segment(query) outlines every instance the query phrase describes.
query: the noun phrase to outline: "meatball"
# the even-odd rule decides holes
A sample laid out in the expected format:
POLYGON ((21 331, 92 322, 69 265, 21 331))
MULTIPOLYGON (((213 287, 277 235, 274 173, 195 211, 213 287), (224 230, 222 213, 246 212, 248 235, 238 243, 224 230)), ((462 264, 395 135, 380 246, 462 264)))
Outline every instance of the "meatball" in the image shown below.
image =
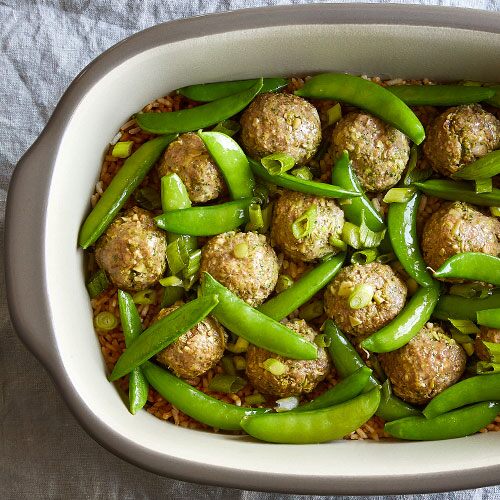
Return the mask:
POLYGON ((450 176, 458 171, 461 167, 474 161, 500 146, 500 122, 494 115, 484 110, 478 103, 450 108, 433 120, 427 131, 427 137, 423 146, 424 152, 434 170, 446 176, 450 176))
POLYGON ((496 256, 500 253, 500 222, 496 218, 484 215, 467 203, 457 202, 446 203, 430 217, 424 226, 421 243, 424 260, 432 269, 437 270, 447 259, 456 254, 464 252, 480 252, 496 256))
POLYGON ((340 329, 354 336, 366 336, 378 330, 390 322, 404 308, 407 292, 406 285, 395 273, 390 266, 374 262, 369 264, 348 266, 341 270, 337 276, 330 282, 324 295, 325 313, 336 322, 340 329), (373 290, 373 298, 367 306, 356 309, 351 308, 349 304, 349 298, 357 285, 370 285, 373 290))
MULTIPOLYGON (((192 379, 204 373, 215 366, 222 357, 225 349, 227 337, 226 333, 224 329, 215 318, 208 316, 187 332, 182 335, 173 343, 158 353, 156 356, 157 361, 171 369, 178 376, 187 379, 192 379)), ((160 320, 178 308, 180 306, 174 306, 161 309, 153 322, 160 320)))
POLYGON ((489 328, 481 325, 480 330, 475 339, 475 352, 478 358, 483 361, 491 361, 491 357, 483 342, 484 341, 493 343, 500 344, 500 329, 489 328))
POLYGON ((407 344, 398 350, 378 355, 380 363, 392 385, 393 392, 402 399, 413 404, 424 404, 451 385, 458 381, 465 369, 466 361, 466 354, 462 347, 448 336, 441 327, 429 323, 407 344))
POLYGON ((353 112, 348 114, 339 121, 333 131, 332 138, 334 155, 337 159, 344 150, 348 151, 355 172, 366 191, 377 192, 385 190, 393 186, 399 181, 409 159, 410 148, 408 138, 401 132, 378 118, 362 112, 353 112))
POLYGON ((116 287, 131 291, 138 291, 143 290, 154 284, 164 273, 166 266, 166 234, 156 227, 151 213, 138 207, 133 207, 115 219, 96 244, 95 256, 98 266, 105 271, 112 282, 116 287))
POLYGON ((165 152, 161 162, 158 167, 159 174, 162 176, 172 173, 177 173, 185 185, 192 203, 204 203, 218 198, 226 192, 226 186, 221 172, 211 157, 202 140, 197 134, 190 132, 181 135, 169 145, 165 152))
POLYGON ((344 222, 344 214, 333 199, 315 196, 292 191, 284 191, 275 203, 271 229, 271 240, 291 259, 308 262, 318 259, 329 253, 336 253, 340 250, 330 244, 330 238, 340 238, 344 222), (299 239, 294 236, 291 225, 308 210, 314 206, 316 215, 309 235, 299 239))
POLYGON ((247 303, 254 307, 263 303, 273 290, 277 283, 279 267, 278 259, 273 249, 267 242, 265 236, 252 232, 241 232, 237 233, 232 231, 220 234, 208 240, 202 249, 200 271, 208 273, 247 303))
POLYGON ((303 164, 310 160, 316 151, 321 141, 321 125, 318 113, 315 107, 302 98, 291 94, 279 93, 265 93, 256 97, 241 117, 241 138, 244 148, 251 157, 260 158, 270 154, 279 152, 288 154, 299 164, 303 164))
MULTIPOLYGON (((300 360, 290 359, 268 351, 250 344, 246 356, 246 373, 249 380, 256 389, 263 393, 281 397, 295 396, 312 391, 328 374, 330 367, 328 355, 324 348, 318 348, 318 357, 314 360, 300 360), (281 375, 274 375, 262 366, 265 361, 270 358, 276 359, 286 366, 286 371, 281 375)), ((317 333, 303 320, 295 319, 285 325, 308 340, 313 341, 317 333)))

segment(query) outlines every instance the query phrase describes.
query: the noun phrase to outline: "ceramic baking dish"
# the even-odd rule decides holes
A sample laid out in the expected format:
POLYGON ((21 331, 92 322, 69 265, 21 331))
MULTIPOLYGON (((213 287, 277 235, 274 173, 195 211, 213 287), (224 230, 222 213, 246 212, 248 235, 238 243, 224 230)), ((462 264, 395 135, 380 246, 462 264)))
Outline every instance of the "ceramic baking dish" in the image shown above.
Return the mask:
POLYGON ((131 416, 114 386, 106 381, 104 364, 92 325, 92 317, 83 275, 83 255, 76 244, 79 227, 86 214, 106 145, 131 114, 156 97, 181 86, 201 82, 278 75, 308 74, 323 71, 338 71, 394 77, 500 81, 500 13, 400 5, 315 5, 246 10, 172 22, 150 28, 114 46, 88 66, 69 87, 41 136, 18 163, 9 191, 6 221, 6 273, 10 313, 20 338, 45 366, 80 424, 101 444, 123 458, 149 470, 179 479, 250 489, 323 494, 368 494, 438 491, 490 485, 500 482, 500 432, 441 442, 334 442, 322 445, 283 446, 260 443, 248 438, 189 430, 165 423, 144 412, 131 416))

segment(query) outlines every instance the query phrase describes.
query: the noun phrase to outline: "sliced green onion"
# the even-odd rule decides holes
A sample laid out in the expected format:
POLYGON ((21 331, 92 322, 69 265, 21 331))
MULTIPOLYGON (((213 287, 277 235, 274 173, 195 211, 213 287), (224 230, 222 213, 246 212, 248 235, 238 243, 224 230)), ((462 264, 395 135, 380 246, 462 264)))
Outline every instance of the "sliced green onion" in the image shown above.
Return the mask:
POLYGON ((334 124, 339 121, 342 117, 342 112, 340 103, 338 103, 333 106, 327 110, 327 126, 330 126, 334 124))
POLYGON ((212 131, 216 132, 220 132, 231 137, 235 135, 240 129, 240 126, 238 122, 233 120, 228 119, 218 123, 212 130, 212 131))
POLYGON ((375 291, 374 287, 370 285, 366 284, 357 284, 354 288, 348 299, 350 309, 360 309, 370 304, 373 298, 375 291))
POLYGON ((295 159, 286 153, 282 153, 278 152, 267 156, 261 159, 261 163, 266 170, 272 175, 278 175, 286 172, 292 169, 295 165, 295 159))
POLYGON ((263 234, 268 232, 271 224, 272 216, 273 203, 269 203, 266 207, 261 210, 262 217, 263 221, 263 226, 259 229, 259 233, 263 234))
POLYGON ((353 316, 349 316, 349 321, 352 327, 358 326, 362 324, 362 321, 359 319, 353 316))
POLYGON ((289 276, 284 274, 280 274, 282 275, 279 275, 275 289, 276 292, 279 293, 289 288, 294 284, 294 280, 289 276))
POLYGON ((102 330, 111 330, 117 327, 119 322, 115 315, 107 311, 103 311, 98 314, 94 319, 94 323, 96 328, 102 330))
POLYGON ((470 320, 455 319, 449 319, 450 323, 461 333, 466 335, 471 334, 475 334, 479 333, 480 329, 470 320))
POLYGON ((234 356, 233 359, 234 365, 236 369, 236 370, 241 371, 245 370, 246 366, 246 359, 242 356, 234 356))
POLYGON ((478 361, 476 368, 477 374, 483 374, 500 373, 500 363, 494 363, 482 361, 480 361, 479 363, 478 361))
POLYGON ((188 262, 186 266, 183 271, 184 278, 189 278, 197 274, 199 270, 201 261, 201 249, 197 249, 189 253, 188 262))
POLYGON ((409 201, 415 193, 415 189, 411 187, 405 188, 393 188, 388 191, 387 192, 382 200, 386 203, 401 203, 409 201))
POLYGON ((183 285, 183 281, 179 278, 176 276, 169 276, 159 280, 159 283, 164 287, 182 287, 183 285))
POLYGON ((337 295, 341 297, 345 297, 349 296, 352 292, 354 288, 354 287, 351 282, 346 281, 342 281, 337 291, 337 295))
POLYGON ((135 196, 136 203, 141 207, 145 209, 150 211, 155 210, 161 208, 161 197, 158 191, 151 187, 147 186, 136 191, 135 196))
POLYGON ((266 402, 266 398, 261 394, 257 393, 255 394, 246 396, 245 399, 245 404, 250 406, 253 405, 257 405, 262 404, 266 402))
POLYGON ((316 300, 306 305, 301 307, 299 311, 299 318, 309 321, 321 316, 324 311, 324 305, 322 300, 316 300))
POLYGON ((364 215, 363 213, 361 224, 359 228, 359 236, 361 245, 365 248, 371 248, 378 247, 381 243, 384 238, 386 231, 385 229, 379 232, 375 232, 369 229, 365 222, 364 215))
POLYGON ((474 350, 474 346, 472 342, 470 343, 465 343, 461 344, 467 355, 469 357, 473 355, 475 351, 474 350))
POLYGON ((383 264, 386 264, 394 260, 395 258, 395 254, 393 253, 389 253, 380 255, 376 258, 376 262, 383 264))
POLYGON ((500 363, 500 344, 498 343, 490 342, 486 341, 482 341, 482 342, 486 348, 490 356, 490 361, 496 363, 500 363))
POLYGON ((174 173, 163 176, 161 179, 161 200, 163 212, 168 212, 174 210, 178 210, 192 207, 191 206, 191 202, 185 186, 180 177, 177 174, 174 173))
POLYGON ((373 262, 377 259, 378 253, 377 249, 366 249, 364 250, 358 251, 354 253, 351 258, 351 264, 367 264, 373 262))
POLYGON ((208 386, 208 389, 212 391, 224 393, 236 393, 245 387, 247 381, 236 375, 218 374, 213 377, 208 386))
POLYGON ((304 166, 305 167, 300 167, 293 170, 290 173, 296 177, 302 179, 307 180, 311 180, 313 179, 313 175, 310 169, 309 168, 304 166))
POLYGON ((488 193, 492 192, 493 188, 492 182, 492 178, 487 178, 485 179, 479 179, 475 180, 475 190, 476 194, 487 193, 488 193))
POLYGON ((319 334, 315 337, 314 341, 317 346, 320 347, 324 348, 329 346, 331 342, 331 339, 325 334, 319 334))
POLYGON ((453 331, 452 334, 452 338, 459 344, 463 344, 472 343, 472 339, 469 335, 462 333, 459 331, 453 331))
POLYGON ((264 223, 262 211, 261 206, 255 203, 251 203, 249 207, 249 221, 246 227, 246 231, 257 231, 264 227, 264 223))
POLYGON ((132 152, 133 145, 133 141, 126 141, 122 142, 117 142, 114 146, 112 152, 112 156, 114 157, 121 158, 125 158, 129 157, 132 152))
POLYGON ((172 305, 179 300, 183 299, 184 295, 184 288, 177 286, 166 286, 163 291, 163 295, 161 303, 161 308, 168 307, 172 305))
POLYGON ((236 371, 235 366, 233 362, 233 358, 230 356, 223 356, 221 359, 221 365, 223 369, 225 374, 232 375, 236 375, 236 371))
POLYGON ((288 367, 283 363, 277 359, 273 358, 268 358, 262 363, 262 367, 273 375, 276 376, 280 376, 284 374, 288 371, 288 367))
POLYGON ((329 244, 335 248, 337 248, 342 251, 348 250, 347 249, 347 243, 340 239, 333 236, 330 236, 328 242, 329 240, 329 244))
POLYGON ((295 396, 291 396, 289 397, 276 400, 276 406, 274 407, 275 411, 279 413, 284 412, 290 411, 298 407, 299 403, 299 399, 295 396))
POLYGON ((500 309, 488 309, 486 310, 481 310, 476 313, 477 318, 477 322, 482 325, 492 328, 500 329, 500 309))
POLYGON ((247 351, 249 344, 249 342, 242 337, 238 337, 235 343, 234 344, 230 343, 226 344, 226 349, 231 352, 237 354, 243 353, 247 351))
POLYGON ((462 284, 452 285, 449 290, 449 294, 458 296, 466 298, 484 298, 491 294, 493 289, 487 286, 476 283, 472 283, 468 284, 462 284))
POLYGON ((244 259, 248 256, 249 250, 248 244, 244 242, 235 245, 233 252, 234 256, 239 259, 244 259))
POLYGON ((196 274, 194 274, 183 280, 183 287, 186 292, 190 290, 194 284, 198 281, 198 275, 196 274))
POLYGON ((186 244, 185 240, 182 238, 177 238, 172 242, 167 245, 166 251, 166 255, 169 268, 172 274, 176 274, 183 270, 187 266, 189 262, 189 253, 186 244))
POLYGON ((495 216, 496 217, 500 217, 500 207, 490 207, 489 206, 491 215, 495 216))
POLYGON ((308 237, 312 232, 316 223, 317 215, 317 205, 311 205, 305 212, 292 223, 291 227, 293 235, 296 239, 302 239, 308 237))
POLYGON ((151 289, 147 289, 147 290, 140 291, 134 294, 133 297, 133 302, 136 304, 144 305, 153 304, 156 302, 156 291, 151 289))
POLYGON ((95 298, 99 295, 111 285, 108 279, 104 270, 100 269, 94 273, 86 284, 87 290, 91 299, 95 298))
POLYGON ((268 187, 262 184, 256 184, 254 187, 253 194, 254 198, 255 198, 257 203, 262 206, 267 206, 267 205, 269 201, 269 191, 268 187))

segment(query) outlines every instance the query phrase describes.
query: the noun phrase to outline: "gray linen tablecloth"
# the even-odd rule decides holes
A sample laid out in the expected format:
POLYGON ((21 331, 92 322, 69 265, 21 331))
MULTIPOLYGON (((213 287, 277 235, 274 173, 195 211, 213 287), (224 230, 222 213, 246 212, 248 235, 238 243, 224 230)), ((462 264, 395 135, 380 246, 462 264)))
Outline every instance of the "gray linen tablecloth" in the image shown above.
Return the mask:
MULTIPOLYGON (((18 159, 33 142, 48 120, 59 98, 72 79, 94 58, 116 42, 140 30, 161 22, 186 17, 247 7, 309 2, 302 1, 256 0, 185 1, 181 0, 0 0, 0 176, 0 223, 3 227, 6 195, 10 177, 18 159)), ((63 499, 104 498, 200 498, 269 499, 286 498, 280 495, 201 486, 163 478, 139 469, 123 461, 100 447, 81 429, 65 406, 42 367, 20 343, 10 324, 6 303, 2 272, 0 290, 0 498, 59 498, 63 499)), ((421 496, 430 499, 500 499, 500 487, 462 492, 421 496)), ((420 0, 422 4, 434 4, 500 10, 500 4, 497 0, 453 1, 420 0)), ((0 251, 3 256, 3 240, 0 251)))

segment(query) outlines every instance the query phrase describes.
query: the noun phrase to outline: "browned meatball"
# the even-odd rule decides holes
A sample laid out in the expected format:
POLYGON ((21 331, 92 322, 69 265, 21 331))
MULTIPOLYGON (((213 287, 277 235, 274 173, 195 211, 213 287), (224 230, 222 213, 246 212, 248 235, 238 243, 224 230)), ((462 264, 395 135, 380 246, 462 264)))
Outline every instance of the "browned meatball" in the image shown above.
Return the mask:
POLYGON ((226 192, 226 186, 221 172, 211 157, 203 142, 197 134, 190 132, 181 135, 169 145, 165 152, 161 162, 158 167, 159 174, 162 176, 172 173, 177 173, 185 185, 192 203, 204 203, 218 198, 226 192))
POLYGON ((330 282, 324 295, 325 313, 336 322, 340 329, 354 336, 365 336, 378 330, 394 319, 404 307, 407 293, 406 285, 402 281, 388 265, 376 263, 361 265, 353 265, 346 267, 330 282), (369 285, 373 291, 373 298, 367 306, 357 309, 351 308, 349 304, 350 295, 357 285, 369 285))
POLYGON ((446 176, 450 176, 456 172, 463 166, 474 161, 500 146, 500 122, 493 114, 486 112, 478 103, 450 108, 437 117, 431 124, 427 132, 427 137, 424 143, 423 148, 426 156, 434 170, 446 176))
POLYGON ((315 196, 292 191, 284 191, 275 203, 271 229, 271 240, 291 259, 302 261, 312 261, 322 257, 329 253, 336 253, 340 250, 330 244, 330 238, 340 238, 344 222, 344 214, 333 199, 315 196), (299 239, 294 236, 291 225, 308 210, 314 206, 316 217, 309 235, 299 239))
POLYGON ((241 138, 244 148, 251 157, 261 158, 270 154, 279 152, 288 154, 295 159, 297 163, 302 164, 310 160, 316 151, 321 141, 321 125, 318 113, 315 107, 305 100, 295 95, 282 93, 265 93, 256 97, 241 117, 241 138))
MULTIPOLYGON (((171 369, 177 376, 187 379, 192 379, 204 373, 215 366, 222 357, 225 349, 227 337, 226 333, 224 329, 215 318, 208 316, 189 331, 180 336, 176 341, 163 350, 159 352, 156 356, 157 361, 171 369)), ((171 307, 162 309, 155 318, 153 322, 156 322, 176 310, 180 306, 173 306, 171 307)))
POLYGON ((377 192, 385 190, 395 185, 400 179, 409 158, 410 147, 408 138, 400 131, 378 118, 363 112, 352 112, 343 117, 336 125, 333 131, 332 138, 334 155, 337 159, 344 150, 348 151, 354 169, 365 191, 377 192))
POLYGON ((424 404, 448 387, 457 382, 465 370, 466 360, 466 355, 462 347, 445 334, 444 330, 439 325, 428 324, 407 344, 398 350, 379 355, 379 360, 392 385, 393 392, 402 399, 408 402, 416 404, 424 404))
POLYGON ((475 339, 475 352, 479 359, 485 361, 491 361, 491 357, 486 347, 483 343, 483 341, 500 344, 500 329, 496 329, 483 326, 481 326, 480 331, 477 335, 475 339))
POLYGON ((247 303, 253 306, 260 305, 270 294, 276 285, 278 277, 279 266, 277 257, 273 249, 267 242, 265 236, 252 232, 226 232, 211 238, 202 249, 202 254, 200 271, 208 273, 247 303))
POLYGON ((153 217, 149 212, 138 207, 134 207, 116 218, 96 244, 95 256, 99 267, 105 271, 114 285, 119 288, 131 291, 138 291, 146 289, 157 281, 164 273, 166 266, 166 234, 155 226, 153 217))
POLYGON ((446 203, 429 218, 424 227, 421 245, 424 259, 428 266, 436 270, 449 258, 456 254, 464 252, 480 252, 496 256, 500 253, 500 222, 496 218, 484 215, 469 204, 461 202, 446 203))
MULTIPOLYGON (((250 344, 246 356, 246 373, 249 380, 256 389, 263 393, 281 397, 294 396, 311 392, 328 374, 330 367, 328 355, 324 348, 318 348, 318 357, 314 360, 300 360, 290 359, 268 351, 250 344), (286 371, 281 375, 273 375, 261 365, 269 358, 275 359, 286 365, 286 371)), ((316 333, 305 321, 296 319, 286 323, 286 326, 310 341, 314 340, 316 333)))

